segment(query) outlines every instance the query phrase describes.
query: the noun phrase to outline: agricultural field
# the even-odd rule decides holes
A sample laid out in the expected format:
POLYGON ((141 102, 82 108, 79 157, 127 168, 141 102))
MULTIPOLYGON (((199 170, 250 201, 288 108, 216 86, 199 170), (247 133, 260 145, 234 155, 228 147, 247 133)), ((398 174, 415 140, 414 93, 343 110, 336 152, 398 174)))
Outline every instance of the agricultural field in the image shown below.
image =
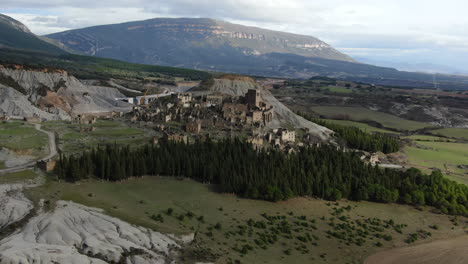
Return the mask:
POLYGON ((403 151, 407 157, 409 165, 418 167, 424 170, 432 170, 436 168, 439 169, 452 179, 462 183, 468 184, 468 144, 449 142, 424 142, 420 141, 410 146, 406 146, 403 151))
POLYGON ((323 90, 325 90, 329 92, 338 93, 351 93, 354 91, 350 88, 338 86, 325 86, 320 88, 323 90))
POLYGON ((412 131, 432 126, 426 123, 408 120, 392 115, 360 107, 345 107, 323 106, 310 107, 312 111, 327 118, 331 119, 335 119, 339 118, 346 117, 354 121, 371 121, 379 123, 383 125, 384 127, 399 130, 403 130, 412 131))
POLYGON ((70 200, 90 206, 102 208, 109 214, 135 224, 146 226, 158 231, 180 234, 196 232, 195 244, 183 254, 184 263, 192 263, 186 259, 203 261, 219 258, 218 263, 361 263, 368 256, 380 250, 417 244, 462 235, 467 223, 465 218, 431 213, 429 208, 415 208, 408 206, 342 201, 337 203, 309 198, 298 198, 276 203, 238 198, 233 195, 216 193, 216 186, 206 185, 189 180, 179 180, 172 178, 148 177, 130 179, 119 183, 92 180, 71 184, 49 180, 45 185, 28 190, 27 196, 36 202, 42 197, 48 200, 52 203, 58 199, 70 200))
POLYGON ((436 130, 432 131, 432 134, 436 135, 440 135, 446 137, 461 139, 468 140, 468 128, 443 128, 445 129, 436 130))
POLYGON ((117 144, 137 146, 149 142, 150 138, 155 134, 152 130, 131 126, 123 122, 108 120, 98 120, 95 124, 83 125, 60 121, 56 121, 46 122, 43 126, 44 129, 56 132, 58 136, 59 148, 66 153, 74 153, 100 145, 109 144, 117 144))

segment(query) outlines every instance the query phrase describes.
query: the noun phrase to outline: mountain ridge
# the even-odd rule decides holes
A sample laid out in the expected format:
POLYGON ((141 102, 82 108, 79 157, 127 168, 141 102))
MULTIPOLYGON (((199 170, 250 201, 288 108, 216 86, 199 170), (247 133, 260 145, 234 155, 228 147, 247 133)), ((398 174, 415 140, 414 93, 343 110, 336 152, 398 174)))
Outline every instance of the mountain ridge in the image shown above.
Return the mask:
POLYGON ((237 51, 245 55, 258 55, 276 52, 296 54, 307 57, 316 57, 355 62, 352 58, 342 53, 315 37, 245 26, 208 18, 154 18, 146 20, 96 26, 80 29, 70 30, 45 36, 54 39, 65 45, 88 55, 112 57, 118 59, 127 56, 127 61, 154 64, 158 63, 163 65, 176 63, 177 58, 164 57, 159 54, 155 59, 152 54, 159 52, 164 48, 175 51, 175 46, 180 50, 192 43, 192 48, 202 52, 204 46, 213 49, 219 49, 219 53, 237 51), (130 53, 118 56, 114 53, 118 51, 130 53), (141 53, 142 58, 135 58, 136 54, 131 53, 141 53), (227 50, 227 46, 231 46, 231 50, 227 50), (154 44, 148 47, 147 43, 154 44), (171 42, 173 45, 166 45, 171 42))
POLYGON ((5 47, 13 49, 24 50, 29 50, 38 51, 56 54, 64 54, 65 52, 58 47, 52 44, 46 42, 41 39, 30 31, 25 25, 18 21, 6 15, 0 14, 0 47, 5 47))

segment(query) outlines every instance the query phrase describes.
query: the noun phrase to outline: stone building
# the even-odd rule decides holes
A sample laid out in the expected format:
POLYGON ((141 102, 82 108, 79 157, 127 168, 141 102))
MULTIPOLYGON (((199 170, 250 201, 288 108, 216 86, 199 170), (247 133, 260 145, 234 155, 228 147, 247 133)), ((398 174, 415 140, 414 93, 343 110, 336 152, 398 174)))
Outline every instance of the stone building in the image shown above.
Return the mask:
POLYGON ((260 148, 263 147, 264 143, 264 138, 260 136, 253 136, 249 138, 248 141, 250 143, 256 148, 260 148))
POLYGON ((97 122, 97 118, 94 116, 81 115, 77 115, 72 121, 78 124, 95 124, 97 122))
POLYGON ((245 96, 246 102, 249 106, 250 107, 259 107, 260 109, 261 103, 260 92, 257 90, 251 89, 250 88, 245 96))
POLYGON ((295 142, 296 132, 292 130, 293 131, 291 131, 287 129, 279 129, 278 132, 278 136, 279 134, 282 143, 293 142, 295 142))
POLYGON ((192 121, 186 124, 186 132, 193 133, 197 133, 197 134, 201 132, 201 121, 192 121))
POLYGON ((248 111, 248 109, 247 105, 241 104, 229 103, 227 103, 223 105, 223 117, 228 120, 232 122, 236 122, 245 123, 245 119, 247 115, 248 111))
POLYGON ((34 117, 25 117, 24 120, 25 121, 29 123, 38 124, 42 122, 42 119, 41 118, 37 116, 32 116, 34 117))
POLYGON ((168 133, 164 133, 164 138, 168 140, 168 141, 181 142, 188 143, 188 137, 186 135, 174 133, 166 132, 168 133))
POLYGON ((54 160, 41 160, 37 162, 37 164, 38 168, 46 172, 50 172, 54 170, 56 165, 56 161, 54 160))
POLYGON ((0 116, 0 121, 9 121, 10 119, 10 117, 5 114, 1 115, 0 116))
POLYGON ((223 96, 219 95, 207 95, 206 98, 206 102, 205 106, 207 107, 216 106, 221 106, 223 103, 223 96))
POLYGON ((272 122, 273 118, 273 112, 274 114, 273 107, 270 108, 270 109, 263 111, 263 120, 265 124, 272 122))
POLYGON ((263 123, 264 119, 263 113, 262 111, 254 110, 256 111, 251 111, 247 113, 246 122, 249 125, 259 124, 263 123))
POLYGON ((188 103, 192 101, 192 93, 178 93, 177 96, 178 101, 183 104, 184 104, 188 103))

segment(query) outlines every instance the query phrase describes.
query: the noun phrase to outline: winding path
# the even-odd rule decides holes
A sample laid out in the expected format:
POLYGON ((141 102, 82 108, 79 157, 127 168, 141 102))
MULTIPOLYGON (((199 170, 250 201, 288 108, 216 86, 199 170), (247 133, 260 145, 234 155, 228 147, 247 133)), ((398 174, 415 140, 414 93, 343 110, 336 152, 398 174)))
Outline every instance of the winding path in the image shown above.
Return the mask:
MULTIPOLYGON (((45 160, 53 158, 57 154, 57 150, 55 140, 55 136, 53 132, 48 131, 41 129, 41 125, 36 123, 35 128, 35 129, 48 135, 49 147, 49 153, 48 155, 44 157, 39 159, 40 160, 45 160)), ((28 163, 13 167, 4 169, 0 169, 0 174, 11 173, 20 171, 26 169, 26 168, 35 166, 37 162, 37 160, 29 162, 28 163)))

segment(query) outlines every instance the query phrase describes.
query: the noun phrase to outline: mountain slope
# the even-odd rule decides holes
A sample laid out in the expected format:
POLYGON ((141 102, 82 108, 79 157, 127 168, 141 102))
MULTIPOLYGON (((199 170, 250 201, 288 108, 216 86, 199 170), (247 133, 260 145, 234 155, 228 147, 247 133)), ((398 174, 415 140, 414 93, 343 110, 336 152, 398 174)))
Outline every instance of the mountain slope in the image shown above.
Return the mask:
POLYGON ((27 27, 18 21, 10 17, 0 14, 0 47, 7 47, 17 49, 31 50, 36 51, 59 54, 64 53, 61 49, 53 45, 42 40, 32 33, 31 33, 27 27))
POLYGON ((57 40, 65 45, 88 55, 120 59, 132 62, 191 67, 195 68, 198 64, 206 65, 219 63, 223 59, 233 59, 237 55, 254 56, 271 53, 288 53, 308 57, 315 57, 346 61, 354 61, 350 57, 339 52, 329 45, 313 37, 268 30, 252 27, 248 27, 210 19, 182 18, 176 19, 158 18, 149 20, 102 26, 98 26, 52 34, 46 37, 57 40))

